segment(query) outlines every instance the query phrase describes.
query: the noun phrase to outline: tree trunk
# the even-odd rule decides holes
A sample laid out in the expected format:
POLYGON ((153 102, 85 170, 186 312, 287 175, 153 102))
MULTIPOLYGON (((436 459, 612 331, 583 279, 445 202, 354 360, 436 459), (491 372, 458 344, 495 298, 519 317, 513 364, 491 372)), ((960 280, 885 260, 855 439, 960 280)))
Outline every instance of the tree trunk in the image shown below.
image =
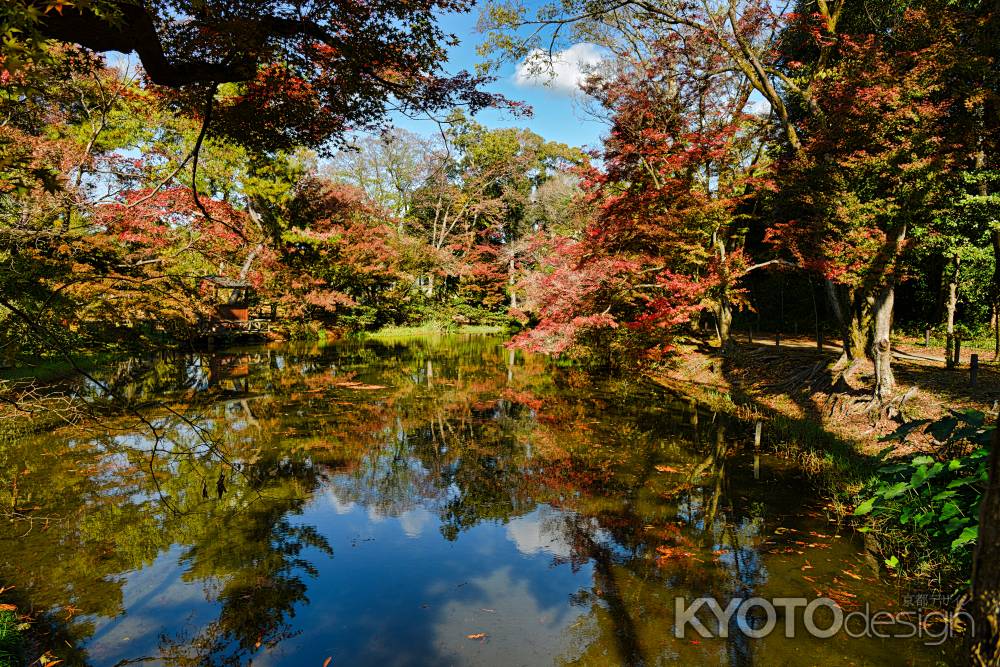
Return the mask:
POLYGON ((716 327, 720 345, 724 348, 728 345, 731 337, 732 313, 732 305, 728 297, 731 277, 727 268, 727 248, 724 240, 717 229, 713 234, 712 243, 718 262, 720 274, 718 301, 715 310, 716 327))
POLYGON ((830 279, 825 279, 824 284, 831 310, 840 328, 843 341, 843 354, 842 361, 854 362, 864 358, 867 345, 868 316, 867 305, 864 300, 855 300, 855 290, 845 288, 847 292, 847 304, 846 309, 842 299, 841 291, 830 279), (845 315, 847 308, 850 312, 845 315))
MULTIPOLYGON (((990 292, 993 310, 996 317, 995 350, 994 359, 1000 359, 1000 229, 994 228, 991 234, 991 241, 994 253, 994 268, 990 292)), ((986 151, 981 147, 984 140, 984 133, 980 132, 977 138, 981 148, 976 152, 974 167, 980 178, 977 190, 978 196, 984 199, 989 195, 989 188, 983 171, 986 167, 986 151)))
POLYGON ((958 285, 960 265, 960 258, 956 255, 952 261, 951 271, 949 275, 947 299, 946 304, 946 348, 945 352, 946 362, 946 367, 950 369, 956 365, 954 319, 957 306, 958 296, 958 285))
POLYGON ((727 297, 724 294, 720 297, 716 312, 717 331, 720 344, 724 347, 728 344, 731 338, 732 320, 732 307, 727 297))
POLYGON ((994 303, 993 308, 993 319, 994 341, 995 348, 994 357, 995 360, 1000 358, 1000 308, 998 308, 998 304, 994 303))
POLYGON ((1000 559, 995 555, 1000 545, 1000 453, 1000 429, 994 433, 991 453, 988 460, 988 484, 981 502, 979 512, 979 532, 973 558, 971 598, 966 610, 971 616, 973 621, 965 638, 966 663, 978 667, 997 667, 1000 663, 1000 559))
POLYGON ((509 278, 508 278, 510 298, 510 307, 515 310, 518 306, 515 286, 516 284, 515 264, 515 260, 512 256, 509 262, 509 278))
POLYGON ((845 320, 836 285, 828 278, 824 278, 824 285, 825 289, 831 309, 831 310, 838 325, 843 328, 845 324, 845 320))
POLYGON ((844 332, 844 352, 850 361, 859 361, 866 357, 870 319, 867 303, 860 299, 858 304, 853 308, 850 316, 845 323, 844 332))
POLYGON ((247 256, 241 268, 238 278, 241 282, 245 281, 256 258, 264 248, 264 243, 260 242, 255 247, 247 256))
POLYGON ((894 286, 890 285, 882 289, 876 300, 874 308, 874 337, 871 350, 875 368, 875 383, 873 400, 880 404, 887 402, 895 390, 895 381, 891 366, 891 331, 894 300, 894 286))
MULTIPOLYGON (((994 252, 994 268, 991 287, 991 298, 995 312, 1000 313, 1000 229, 994 229, 991 235, 991 239, 994 252)), ((1000 359, 1000 315, 998 315, 998 332, 995 338, 995 358, 1000 359)))

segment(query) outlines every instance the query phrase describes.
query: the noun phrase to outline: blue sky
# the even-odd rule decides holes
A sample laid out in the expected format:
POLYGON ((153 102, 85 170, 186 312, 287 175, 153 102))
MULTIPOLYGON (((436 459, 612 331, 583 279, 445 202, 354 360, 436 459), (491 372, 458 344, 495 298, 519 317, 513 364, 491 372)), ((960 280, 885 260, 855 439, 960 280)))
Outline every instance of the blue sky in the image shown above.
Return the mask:
MULTIPOLYGON (((478 121, 490 127, 527 127, 548 140, 579 146, 595 148, 599 146, 600 138, 606 131, 605 125, 587 116, 569 90, 572 86, 573 58, 561 70, 559 79, 549 86, 517 79, 517 70, 514 64, 508 64, 499 72, 497 81, 487 88, 490 92, 498 92, 510 98, 528 103, 533 109, 533 117, 518 117, 488 109, 475 117, 478 121)), ((479 13, 478 7, 468 14, 449 14, 442 17, 441 25, 445 32, 455 34, 462 40, 461 44, 450 49, 447 70, 453 74, 464 69, 471 71, 480 59, 475 49, 483 38, 475 29, 479 13)), ((395 124, 406 129, 423 134, 437 132, 437 126, 429 121, 419 121, 398 117, 395 124)), ((596 57, 594 52, 582 46, 573 53, 586 57, 596 57)))

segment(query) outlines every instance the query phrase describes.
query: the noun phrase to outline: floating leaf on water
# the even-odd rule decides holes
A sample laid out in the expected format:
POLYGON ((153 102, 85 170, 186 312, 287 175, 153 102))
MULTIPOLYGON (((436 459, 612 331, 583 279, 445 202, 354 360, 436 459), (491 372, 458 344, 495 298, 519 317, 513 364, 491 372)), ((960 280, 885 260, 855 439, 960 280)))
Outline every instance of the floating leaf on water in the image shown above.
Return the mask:
POLYGON ((471 640, 485 640, 488 635, 484 632, 469 634, 466 637, 471 640))

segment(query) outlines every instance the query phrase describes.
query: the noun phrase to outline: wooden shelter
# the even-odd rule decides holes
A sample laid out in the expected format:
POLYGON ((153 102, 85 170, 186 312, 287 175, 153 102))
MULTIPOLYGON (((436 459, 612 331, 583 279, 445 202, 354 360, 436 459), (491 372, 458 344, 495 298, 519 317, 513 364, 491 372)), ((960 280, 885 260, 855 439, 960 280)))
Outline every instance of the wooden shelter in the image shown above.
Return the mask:
POLYGON ((257 302, 255 290, 250 283, 222 276, 208 276, 202 279, 214 290, 215 300, 215 311, 207 325, 208 333, 244 333, 255 334, 267 331, 274 316, 274 307, 270 309, 270 317, 264 317, 258 312, 255 317, 251 309, 257 302))
POLYGON ((245 323, 249 322, 249 311, 250 301, 253 294, 253 288, 249 283, 221 276, 211 276, 204 278, 214 289, 216 299, 215 318, 222 322, 228 322, 245 323))

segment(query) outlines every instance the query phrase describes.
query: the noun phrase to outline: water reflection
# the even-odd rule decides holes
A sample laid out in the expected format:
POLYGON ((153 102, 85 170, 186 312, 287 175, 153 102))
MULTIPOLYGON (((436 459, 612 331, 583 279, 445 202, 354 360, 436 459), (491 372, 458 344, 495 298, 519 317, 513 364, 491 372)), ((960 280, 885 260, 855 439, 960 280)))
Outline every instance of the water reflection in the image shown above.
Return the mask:
POLYGON ((736 443, 746 438, 745 428, 632 380, 600 381, 537 357, 515 355, 494 338, 448 337, 391 342, 353 342, 327 347, 287 346, 202 356, 164 356, 109 371, 117 390, 166 402, 145 412, 152 428, 124 416, 97 432, 65 429, 15 442, 0 449, 1 504, 19 517, 5 524, 0 549, 0 578, 37 608, 51 610, 55 642, 71 642, 70 664, 262 665, 345 664, 357 665, 516 664, 628 665, 685 664, 933 664, 936 654, 914 644, 770 637, 752 642, 733 631, 727 639, 674 638, 674 597, 812 596, 838 591, 888 606, 893 592, 863 569, 861 552, 816 510, 793 471, 766 459, 758 481, 736 443), (862 580, 842 580, 846 568, 862 580))

